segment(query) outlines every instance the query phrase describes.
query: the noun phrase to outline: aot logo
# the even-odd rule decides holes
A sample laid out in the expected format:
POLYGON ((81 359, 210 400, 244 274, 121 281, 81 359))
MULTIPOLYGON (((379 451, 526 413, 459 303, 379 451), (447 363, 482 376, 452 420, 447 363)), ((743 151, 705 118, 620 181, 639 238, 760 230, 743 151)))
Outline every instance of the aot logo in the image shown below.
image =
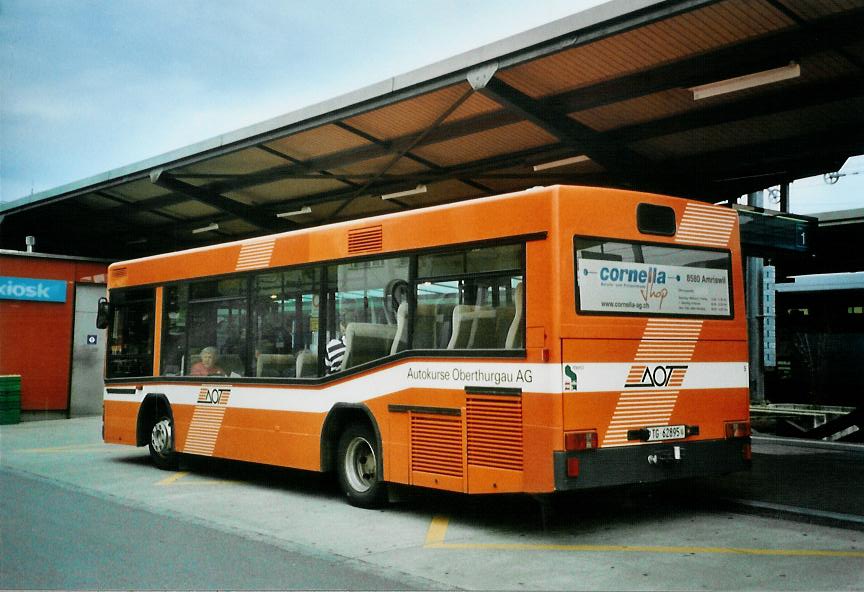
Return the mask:
POLYGON ((230 394, 230 388, 220 386, 214 387, 202 386, 199 393, 197 402, 200 404, 227 405, 230 394))
POLYGON ((682 386, 688 365, 633 365, 630 370, 625 385, 626 388, 653 388, 676 387, 682 386))
POLYGON ((62 280, 53 280, 15 277, 0 277, 0 299, 45 302, 66 302, 66 282, 62 280))

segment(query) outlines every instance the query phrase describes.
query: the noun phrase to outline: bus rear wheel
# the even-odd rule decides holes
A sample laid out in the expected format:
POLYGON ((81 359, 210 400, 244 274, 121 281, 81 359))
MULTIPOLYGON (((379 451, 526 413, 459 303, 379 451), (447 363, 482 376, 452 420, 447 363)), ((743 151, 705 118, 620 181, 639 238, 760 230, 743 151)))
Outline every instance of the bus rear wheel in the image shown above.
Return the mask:
POLYGON ((386 487, 379 470, 380 451, 371 429, 366 425, 352 424, 341 435, 337 451, 337 471, 340 486, 351 505, 364 508, 374 508, 382 506, 386 500, 386 487))
POLYGON ((170 417, 162 416, 157 421, 152 428, 149 443, 149 450, 152 461, 157 468, 164 470, 177 470, 179 467, 179 455, 174 448, 174 439, 173 422, 170 417))

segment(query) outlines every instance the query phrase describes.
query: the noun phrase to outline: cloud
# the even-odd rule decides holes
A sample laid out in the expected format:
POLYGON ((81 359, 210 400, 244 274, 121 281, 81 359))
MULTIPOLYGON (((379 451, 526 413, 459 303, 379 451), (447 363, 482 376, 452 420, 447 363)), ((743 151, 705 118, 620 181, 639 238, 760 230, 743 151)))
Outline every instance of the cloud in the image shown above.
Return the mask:
MULTIPOLYGON (((232 0, 114 0, 1 0, 0 36, 3 40, 0 67, 0 199, 11 200, 30 192, 31 183, 37 192, 132 163, 275 117, 450 57, 587 8, 600 1, 548 0, 428 0, 420 3, 401 0, 307 2, 298 0, 257 0, 243 3, 232 0)), ((852 188, 860 177, 841 179, 835 189, 852 188)), ((793 184, 793 204, 807 193, 793 184)), ((817 198, 819 208, 828 203, 827 198, 817 198)))

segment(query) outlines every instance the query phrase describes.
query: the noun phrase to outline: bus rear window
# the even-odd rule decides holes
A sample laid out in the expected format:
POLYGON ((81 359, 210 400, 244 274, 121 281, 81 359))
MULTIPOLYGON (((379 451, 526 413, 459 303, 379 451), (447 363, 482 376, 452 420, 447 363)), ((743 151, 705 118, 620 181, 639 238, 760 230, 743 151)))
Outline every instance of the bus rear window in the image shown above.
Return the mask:
POLYGON ((634 315, 727 318, 732 318, 731 258, 728 251, 620 241, 595 238, 574 237, 577 311, 587 314, 634 315))

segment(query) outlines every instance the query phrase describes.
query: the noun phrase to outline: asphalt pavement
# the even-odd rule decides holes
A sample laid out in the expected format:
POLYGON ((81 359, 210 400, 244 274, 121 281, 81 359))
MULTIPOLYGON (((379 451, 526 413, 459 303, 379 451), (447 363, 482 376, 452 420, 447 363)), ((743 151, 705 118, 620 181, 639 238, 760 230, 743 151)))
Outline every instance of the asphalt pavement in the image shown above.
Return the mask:
POLYGON ((705 488, 691 483, 562 494, 544 528, 539 504, 531 496, 468 496, 415 489, 400 502, 374 512, 346 505, 333 480, 315 473, 199 457, 187 457, 175 473, 152 468, 146 449, 102 444, 100 417, 0 426, 0 551, 0 588, 223 589, 344 589, 673 590, 716 589, 761 590, 864 590, 864 509, 860 493, 864 478, 864 447, 754 437, 752 471, 710 479, 705 488))
POLYGON ((758 435, 753 437, 753 463, 750 471, 717 478, 712 481, 712 493, 742 511, 768 515, 776 515, 807 522, 864 530, 864 497, 860 494, 864 486, 864 445, 838 443, 758 435))
POLYGON ((423 589, 440 585, 415 578, 380 574, 345 557, 318 557, 172 517, 130 507, 112 500, 54 486, 51 482, 0 470, 0 495, 4 501, 4 509, 0 515, 2 550, 0 554, 0 589, 241 589, 368 590, 423 589))

